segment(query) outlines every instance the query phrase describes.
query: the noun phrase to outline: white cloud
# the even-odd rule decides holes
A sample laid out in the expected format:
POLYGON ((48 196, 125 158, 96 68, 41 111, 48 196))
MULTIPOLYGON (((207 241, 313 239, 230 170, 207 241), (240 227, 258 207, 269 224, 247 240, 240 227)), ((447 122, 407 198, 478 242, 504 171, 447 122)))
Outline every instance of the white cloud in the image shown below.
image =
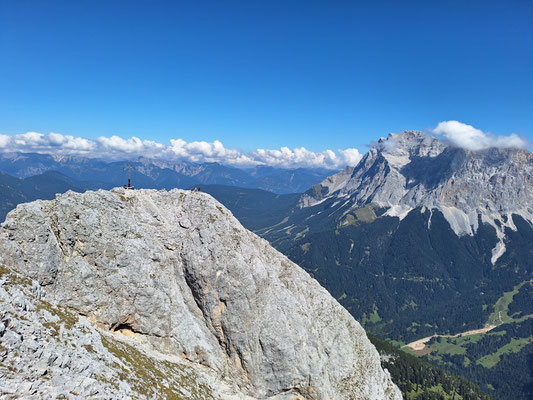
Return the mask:
POLYGON ((147 157, 158 154, 160 152, 165 149, 165 146, 154 141, 142 140, 136 137, 126 139, 116 136, 112 136, 110 137, 100 137, 96 139, 96 143, 98 146, 98 150, 99 156, 106 157, 114 156, 139 155, 143 155, 147 157))
POLYGON ((70 136, 52 132, 47 134, 43 134, 35 132, 29 132, 13 136, 5 135, 0 135, 0 148, 4 151, 38 152, 49 153, 59 152, 63 154, 85 154, 95 149, 96 145, 94 142, 84 138, 70 136))
POLYGON ((444 121, 439 123, 436 128, 431 131, 434 133, 443 136, 451 145, 469 150, 476 151, 494 147, 501 148, 524 148, 529 144, 526 140, 513 133, 507 136, 495 135, 481 131, 470 125, 451 120, 453 121, 444 121))
POLYGON ((343 150, 339 150, 339 152, 344 159, 347 165, 351 165, 354 166, 361 160, 362 156, 358 150, 354 148, 350 148, 343 150))
POLYGON ((12 137, 8 135, 0 134, 0 149, 3 149, 9 146, 12 137))
POLYGON ((294 166, 314 168, 327 168, 331 169, 340 168, 347 165, 354 165, 358 163, 362 156, 357 149, 351 149, 339 150, 337 154, 331 150, 325 150, 321 152, 312 152, 303 147, 292 149, 285 147, 278 150, 273 150, 259 149, 251 153, 251 157, 258 162, 262 164, 285 168, 289 168, 294 166))
POLYGON ((92 158, 115 159, 126 159, 141 156, 150 158, 172 160, 182 160, 200 163, 205 162, 217 162, 223 164, 244 167, 248 166, 265 165, 284 168, 316 168, 339 169, 347 165, 356 165, 362 157, 356 148, 340 149, 336 152, 331 150, 326 150, 319 152, 310 151, 303 147, 291 149, 285 146, 279 149, 260 149, 247 153, 234 149, 227 148, 218 140, 211 142, 200 141, 188 142, 181 139, 171 139, 169 145, 159 143, 134 137, 125 139, 118 136, 100 137, 94 140, 52 132, 47 134, 35 132, 29 132, 24 134, 12 135, 0 135, 0 152, 31 152, 66 155, 80 155, 92 158))
POLYGON ((181 139, 170 139, 171 144, 169 151, 176 157, 190 160, 196 162, 219 162, 231 164, 237 164, 245 161, 239 151, 225 148, 221 142, 217 140, 211 143, 203 141, 197 141, 188 143, 181 139))

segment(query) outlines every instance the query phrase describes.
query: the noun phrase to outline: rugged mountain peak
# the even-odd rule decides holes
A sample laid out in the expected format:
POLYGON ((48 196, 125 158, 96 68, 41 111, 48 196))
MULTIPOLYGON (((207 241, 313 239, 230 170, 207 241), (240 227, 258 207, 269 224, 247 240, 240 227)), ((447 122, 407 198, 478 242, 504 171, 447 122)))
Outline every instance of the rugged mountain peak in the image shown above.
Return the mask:
POLYGON ((399 169, 406 165, 415 157, 437 157, 447 146, 439 140, 423 132, 417 131, 412 131, 408 130, 400 133, 391 133, 385 138, 381 138, 374 145, 369 152, 370 155, 375 156, 379 155, 385 158, 391 168, 399 169))
POLYGON ((386 139, 380 139, 375 149, 386 155, 404 156, 409 158, 416 157, 434 157, 440 154, 447 146, 439 140, 423 132, 417 131, 404 131, 404 132, 393 134, 389 134, 386 139))
MULTIPOLYGON (((268 398, 343 399, 398 399, 402 396, 381 366, 378 353, 368 340, 362 327, 308 274, 275 250, 264 240, 243 228, 227 209, 206 193, 177 190, 167 191, 114 189, 116 190, 80 193, 68 192, 51 201, 39 201, 20 205, 8 215, 0 230, 0 263, 31 282, 31 293, 38 293, 32 303, 45 299, 50 308, 61 306, 64 313, 73 313, 85 324, 93 351, 103 351, 97 333, 102 332, 102 340, 118 335, 127 336, 129 345, 149 359, 155 354, 171 370, 175 367, 181 371, 188 362, 204 384, 216 388, 216 381, 233 390, 233 396, 220 396, 215 398, 268 398), (182 360, 175 365, 172 357, 182 360)), ((31 373, 40 353, 24 348, 26 341, 12 339, 8 356, 19 357, 14 362, 32 376, 36 387, 64 381, 53 375, 70 376, 67 372, 52 368, 48 370, 47 380, 31 373)), ((113 356, 98 357, 100 365, 109 359, 104 378, 96 371, 90 382, 98 387, 113 387, 126 391, 136 387, 124 373, 113 375, 113 356)), ((19 374, 5 372, 2 385, 24 391, 19 374)), ((8 324, 7 330, 18 329, 15 335, 32 335, 21 316, 19 323, 8 324)), ((81 345, 67 346, 72 365, 78 368, 81 345)), ((38 319, 34 314, 41 306, 24 307, 26 320, 38 319)), ((61 337, 69 338, 78 325, 71 323, 69 328, 58 328, 61 337)), ((30 296, 16 287, 14 292, 0 292, 5 298, 30 296)), ((114 358, 123 356, 122 345, 114 345, 114 358)), ((0 302, 0 311, 5 318, 5 304, 15 304, 0 302)), ((15 311, 8 309, 9 320, 15 311)), ((37 342, 36 347, 48 344, 37 342)))
POLYGON ((386 215, 404 217, 415 208, 424 207, 441 211, 457 235, 473 234, 477 231, 479 219, 495 227, 499 241, 493 252, 493 263, 505 252, 505 228, 516 229, 511 215, 518 215, 533 223, 533 156, 528 150, 508 148, 493 148, 477 151, 469 151, 451 146, 423 132, 405 131, 379 140, 355 167, 346 169, 328 178, 304 194, 298 203, 301 208, 311 207, 330 199, 338 199, 335 205, 342 204, 346 212, 371 203, 387 209, 386 215))

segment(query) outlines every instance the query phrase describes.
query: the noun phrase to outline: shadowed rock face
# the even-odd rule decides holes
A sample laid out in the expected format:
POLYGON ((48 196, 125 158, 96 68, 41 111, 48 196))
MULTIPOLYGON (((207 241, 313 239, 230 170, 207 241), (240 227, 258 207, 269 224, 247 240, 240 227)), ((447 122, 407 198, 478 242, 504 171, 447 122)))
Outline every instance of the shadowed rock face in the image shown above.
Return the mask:
POLYGON ((163 353, 182 356, 236 385, 242 393, 258 399, 290 392, 311 399, 400 399, 400 393, 381 366, 378 354, 357 322, 309 275, 271 247, 268 243, 242 227, 229 211, 205 193, 174 190, 169 192, 148 190, 134 191, 117 190, 80 193, 69 192, 51 201, 39 201, 19 206, 9 214, 0 232, 0 262, 38 281, 50 300, 86 316, 102 329, 133 334, 163 353))

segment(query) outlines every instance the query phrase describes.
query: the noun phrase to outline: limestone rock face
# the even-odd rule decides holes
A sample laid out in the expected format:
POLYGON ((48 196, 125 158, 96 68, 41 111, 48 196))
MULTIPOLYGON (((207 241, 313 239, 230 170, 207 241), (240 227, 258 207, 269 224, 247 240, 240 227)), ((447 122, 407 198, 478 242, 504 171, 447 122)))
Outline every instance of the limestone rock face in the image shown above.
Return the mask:
POLYGON ((387 209, 386 215, 404 217, 415 208, 423 207, 440 210, 457 235, 473 235, 477 230, 480 221, 492 225, 496 231, 499 241, 493 252, 493 264, 505 251, 504 237, 506 228, 515 230, 512 214, 518 215, 533 224, 533 155, 528 150, 512 148, 493 148, 477 151, 472 151, 453 147, 436 138, 422 132, 404 131, 381 139, 361 160, 357 166, 348 168, 328 178, 304 194, 299 201, 299 208, 312 207, 329 199, 337 199, 343 209, 339 215, 371 203, 387 209))
POLYGON ((128 337, 134 345, 193 365, 211 386, 218 380, 240 398, 298 397, 308 399, 400 399, 400 392, 392 383, 387 371, 382 370, 378 353, 368 340, 363 329, 315 280, 257 236, 243 228, 227 209, 205 193, 176 190, 167 191, 115 189, 81 194, 69 192, 51 201, 41 201, 20 205, 9 214, 0 231, 0 263, 38 283, 50 304, 63 306, 101 330, 128 337))

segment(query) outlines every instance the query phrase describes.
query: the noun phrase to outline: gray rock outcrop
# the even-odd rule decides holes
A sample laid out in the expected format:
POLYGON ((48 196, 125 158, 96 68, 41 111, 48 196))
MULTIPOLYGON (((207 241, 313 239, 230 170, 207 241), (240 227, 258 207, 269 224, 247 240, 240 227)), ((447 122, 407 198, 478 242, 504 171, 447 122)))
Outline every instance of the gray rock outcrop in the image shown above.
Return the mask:
MULTIPOLYGON (((154 360, 183 375, 185 366, 192 368, 185 382, 193 381, 183 398, 202 398, 200 393, 216 398, 395 399, 402 398, 399 391, 381 367, 378 353, 368 340, 362 327, 309 275, 271 247, 267 242, 242 227, 229 211, 205 193, 174 190, 169 192, 149 190, 135 191, 116 189, 81 194, 69 192, 51 201, 41 201, 20 205, 9 214, 0 231, 0 264, 28 280, 40 293, 36 298, 31 290, 18 296, 35 305, 25 318, 40 321, 44 318, 36 313, 43 298, 52 308, 65 307, 63 315, 75 315, 75 323, 58 328, 68 338, 75 338, 80 328, 94 339, 90 343, 96 355, 98 372, 89 375, 92 384, 103 386, 96 393, 139 392, 143 377, 130 381, 114 367, 121 355, 137 352, 149 360, 154 360), (121 346, 132 346, 128 352, 121 346)), ((23 321, 12 316, 16 312, 0 302, 2 319, 23 321)), ((22 385, 9 371, 0 370, 7 384, 22 385)), ((20 365, 32 362, 31 354, 18 352, 20 365)), ((28 373, 35 382, 45 381, 39 374, 28 373)), ((11 321, 4 330, 10 333, 18 325, 11 321)), ((17 295, 3 287, 5 298, 17 295)), ((147 398, 156 393, 157 386, 148 390, 147 398)), ((179 384, 169 380, 161 389, 179 384)), ((159 379, 150 375, 147 385, 159 379)), ((71 353, 80 351, 79 343, 71 353)), ((16 343, 10 346, 11 352, 17 348, 16 343)), ((55 349, 54 355, 67 350, 55 349)), ((42 324, 44 336, 47 328, 42 324)))

